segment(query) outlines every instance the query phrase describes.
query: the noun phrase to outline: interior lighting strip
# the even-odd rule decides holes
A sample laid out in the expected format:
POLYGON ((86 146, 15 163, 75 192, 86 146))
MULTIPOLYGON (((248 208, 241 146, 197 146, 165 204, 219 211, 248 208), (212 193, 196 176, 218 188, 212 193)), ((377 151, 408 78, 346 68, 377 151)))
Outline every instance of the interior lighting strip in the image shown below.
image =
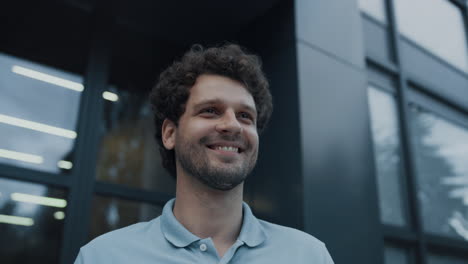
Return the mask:
POLYGON ((4 149, 0 149, 0 158, 4 158, 22 161, 37 164, 42 164, 43 162, 43 157, 36 155, 19 152, 4 149))
POLYGON ((69 161, 61 160, 57 162, 57 165, 59 168, 68 170, 72 169, 73 165, 73 163, 69 161))
POLYGON ((49 83, 66 88, 72 90, 79 92, 81 92, 84 90, 84 86, 80 83, 75 82, 67 80, 62 78, 47 74, 20 66, 16 65, 12 66, 12 72, 21 75, 34 79, 49 83))
MULTIPOLYGON (((76 82, 64 79, 59 77, 44 73, 17 65, 13 65, 11 70, 15 73, 21 75, 34 79, 49 83, 79 92, 83 92, 84 88, 83 84, 76 82)), ((118 101, 119 98, 117 94, 111 92, 105 91, 102 95, 104 99, 114 102, 118 101)))
POLYGON ((111 92, 105 91, 104 91, 102 95, 104 99, 114 102, 118 101, 119 98, 117 94, 111 92))
POLYGON ((62 211, 58 211, 54 213, 54 218, 57 220, 63 220, 65 217, 65 213, 62 211))
POLYGON ((34 221, 32 218, 15 216, 6 215, 0 214, 0 223, 13 224, 15 225, 30 226, 34 225, 34 221))
POLYGON ((41 205, 54 207, 63 208, 67 206, 67 201, 63 199, 53 198, 49 197, 39 196, 21 193, 12 193, 11 195, 11 199, 18 202, 24 202, 37 204, 41 205))
POLYGON ((40 123, 27 120, 9 116, 0 114, 0 123, 3 123, 15 126, 29 129, 50 134, 64 137, 72 139, 76 138, 77 134, 75 131, 69 130, 40 123))

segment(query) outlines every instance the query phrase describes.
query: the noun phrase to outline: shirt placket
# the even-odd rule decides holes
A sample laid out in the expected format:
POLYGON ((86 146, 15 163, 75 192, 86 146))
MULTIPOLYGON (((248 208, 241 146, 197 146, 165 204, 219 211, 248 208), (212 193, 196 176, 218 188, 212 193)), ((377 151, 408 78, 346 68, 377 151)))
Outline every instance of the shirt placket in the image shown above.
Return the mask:
POLYGON ((232 259, 235 253, 240 246, 244 245, 244 242, 237 240, 229 249, 220 260, 213 242, 210 237, 199 241, 193 246, 197 247, 197 251, 199 252, 200 258, 200 263, 207 264, 213 263, 214 264, 229 264, 232 259))
POLYGON ((193 246, 196 247, 196 251, 198 251, 200 258, 198 259, 200 259, 199 263, 208 264, 216 264, 219 262, 219 258, 217 254, 217 252, 211 239, 212 238, 205 238, 207 239, 202 239, 196 242, 193 246))
POLYGON ((245 244, 244 243, 243 241, 237 240, 229 249, 224 255, 222 259, 217 263, 219 264, 229 264, 232 259, 238 248, 245 244))

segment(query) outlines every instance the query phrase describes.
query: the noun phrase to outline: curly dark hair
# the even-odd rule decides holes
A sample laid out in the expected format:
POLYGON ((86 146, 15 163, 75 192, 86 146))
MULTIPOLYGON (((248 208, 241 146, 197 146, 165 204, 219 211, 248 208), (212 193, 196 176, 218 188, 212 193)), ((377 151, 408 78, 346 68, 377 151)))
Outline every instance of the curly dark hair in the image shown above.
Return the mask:
POLYGON ((194 85, 198 77, 203 74, 213 74, 227 77, 242 83, 253 97, 256 106, 257 114, 257 130, 259 134, 264 130, 270 118, 273 109, 272 98, 269 88, 269 84, 261 68, 261 61, 258 56, 245 52, 239 45, 233 44, 227 44, 217 47, 213 47, 205 49, 200 45, 197 44, 192 46, 190 50, 184 54, 180 60, 176 61, 160 74, 159 80, 151 92, 150 97, 150 101, 153 109, 155 126, 156 130, 155 137, 158 144, 162 158, 162 166, 167 169, 172 176, 176 177, 175 160, 175 155, 174 150, 169 150, 164 147, 162 140, 162 124, 165 119, 172 120, 177 126, 180 117, 185 111, 186 103, 189 97, 191 87, 194 85))

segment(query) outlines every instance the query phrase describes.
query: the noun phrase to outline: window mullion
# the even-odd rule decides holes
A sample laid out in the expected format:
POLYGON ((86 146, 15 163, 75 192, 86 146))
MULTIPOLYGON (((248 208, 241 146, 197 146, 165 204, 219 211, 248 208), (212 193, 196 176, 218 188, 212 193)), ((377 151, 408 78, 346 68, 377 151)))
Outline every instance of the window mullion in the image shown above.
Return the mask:
POLYGON ((414 151, 411 145, 410 136, 411 131, 409 126, 410 120, 408 104, 408 94, 407 77, 403 63, 401 47, 403 41, 398 31, 395 11, 394 0, 387 0, 387 8, 389 23, 389 29, 391 33, 391 40, 393 45, 396 63, 398 67, 398 72, 397 103, 399 116, 400 132, 402 148, 402 161, 406 173, 402 175, 406 178, 402 182, 407 184, 406 189, 408 196, 408 201, 410 217, 410 222, 415 230, 418 239, 417 244, 417 262, 421 264, 426 264, 426 251, 423 230, 421 213, 418 201, 414 162, 412 154, 414 151))

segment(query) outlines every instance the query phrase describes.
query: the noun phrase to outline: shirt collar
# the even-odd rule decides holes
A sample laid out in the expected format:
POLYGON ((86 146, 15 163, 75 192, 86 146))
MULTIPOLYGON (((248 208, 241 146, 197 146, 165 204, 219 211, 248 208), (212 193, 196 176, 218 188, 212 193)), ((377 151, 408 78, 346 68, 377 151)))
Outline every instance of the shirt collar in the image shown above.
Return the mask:
POLYGON ((259 245, 264 242, 267 237, 265 232, 259 221, 253 214, 250 208, 247 203, 243 202, 243 222, 240 234, 238 240, 242 241, 250 247, 255 247, 259 245))
MULTIPOLYGON (((166 239, 172 244, 177 247, 185 247, 201 239, 186 229, 182 224, 178 222, 173 213, 173 207, 175 202, 175 198, 167 202, 164 207, 161 217, 161 230, 166 239)), ((243 206, 243 222, 240 234, 238 239, 250 247, 254 247, 259 245, 266 239, 266 235, 258 219, 253 214, 248 206, 244 201, 243 206)))
POLYGON ((178 247, 185 247, 196 241, 200 240, 200 238, 196 236, 186 229, 182 224, 178 222, 173 213, 173 208, 175 201, 175 197, 165 204, 162 212, 161 219, 161 228, 162 232, 167 240, 175 246, 178 247))

